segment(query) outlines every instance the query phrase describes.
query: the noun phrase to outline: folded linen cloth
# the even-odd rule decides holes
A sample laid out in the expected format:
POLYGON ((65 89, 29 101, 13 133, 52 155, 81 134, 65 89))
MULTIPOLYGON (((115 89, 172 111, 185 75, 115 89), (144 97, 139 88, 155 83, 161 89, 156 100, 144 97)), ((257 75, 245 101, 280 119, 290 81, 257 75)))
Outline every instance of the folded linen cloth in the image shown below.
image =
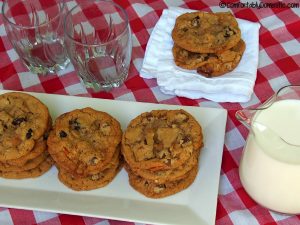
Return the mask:
POLYGON ((172 52, 173 42, 171 35, 177 17, 182 14, 188 12, 192 12, 195 10, 185 9, 176 7, 172 7, 163 11, 162 15, 153 30, 148 42, 142 67, 140 72, 140 76, 147 79, 156 78, 161 91, 166 94, 175 95, 192 99, 205 98, 217 102, 246 102, 250 100, 255 82, 258 63, 259 39, 259 32, 260 24, 247 21, 241 19, 237 19, 242 34, 242 38, 246 44, 246 49, 238 66, 233 71, 219 77, 207 78, 201 75, 197 74, 196 70, 188 70, 177 67, 174 61, 172 52))

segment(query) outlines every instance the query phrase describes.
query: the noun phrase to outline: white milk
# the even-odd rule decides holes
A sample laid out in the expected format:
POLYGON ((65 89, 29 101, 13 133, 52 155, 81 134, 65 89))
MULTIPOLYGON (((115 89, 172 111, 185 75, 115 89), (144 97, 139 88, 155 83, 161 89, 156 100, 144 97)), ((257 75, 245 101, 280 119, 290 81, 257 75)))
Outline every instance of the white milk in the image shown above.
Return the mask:
POLYGON ((273 104, 270 108, 256 113, 254 120, 258 122, 251 133, 249 134, 240 164, 239 171, 241 181, 245 189, 252 198, 261 205, 272 210, 283 213, 300 214, 300 147, 294 146, 300 143, 300 100, 281 100, 273 104), (294 145, 287 145, 279 136, 286 140, 294 145), (259 124, 263 124, 273 130, 267 129, 259 124))

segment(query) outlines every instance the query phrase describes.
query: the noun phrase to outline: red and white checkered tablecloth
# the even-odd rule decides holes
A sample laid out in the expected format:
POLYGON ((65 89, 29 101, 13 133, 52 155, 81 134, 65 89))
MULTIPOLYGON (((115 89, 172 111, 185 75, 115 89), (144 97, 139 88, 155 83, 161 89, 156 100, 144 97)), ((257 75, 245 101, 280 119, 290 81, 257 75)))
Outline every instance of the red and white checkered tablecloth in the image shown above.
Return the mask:
MULTIPOLYGON (((290 84, 300 84, 300 8, 237 8, 231 9, 236 17, 261 23, 260 36, 259 67, 253 96, 250 102, 242 104, 225 103, 219 104, 204 99, 194 100, 165 95, 160 92, 155 79, 149 80, 142 79, 139 75, 149 35, 164 9, 170 6, 176 6, 207 11, 220 11, 219 4, 220 0, 114 0, 125 8, 128 13, 133 35, 133 47, 132 62, 127 80, 123 86, 108 93, 93 93, 83 88, 71 66, 56 75, 40 76, 31 74, 23 65, 10 44, 5 32, 2 19, 0 19, 0 88, 5 89, 62 94, 67 95, 79 95, 110 99, 115 99, 131 101, 161 103, 183 105, 217 107, 228 109, 228 116, 218 198, 216 220, 217 225, 229 224, 246 225, 265 224, 273 225, 280 224, 300 224, 300 216, 291 216, 275 214, 260 206, 249 197, 241 185, 238 173, 239 162, 248 132, 235 118, 235 113, 238 109, 262 103, 281 87, 290 84)), ((0 208, 0 225, 31 225, 35 224, 44 225, 132 225, 136 223, 95 218, 48 213, 36 211, 0 208)), ((299 0, 282 0, 281 2, 299 2, 299 0)), ((230 0, 225 2, 238 2, 230 0)))

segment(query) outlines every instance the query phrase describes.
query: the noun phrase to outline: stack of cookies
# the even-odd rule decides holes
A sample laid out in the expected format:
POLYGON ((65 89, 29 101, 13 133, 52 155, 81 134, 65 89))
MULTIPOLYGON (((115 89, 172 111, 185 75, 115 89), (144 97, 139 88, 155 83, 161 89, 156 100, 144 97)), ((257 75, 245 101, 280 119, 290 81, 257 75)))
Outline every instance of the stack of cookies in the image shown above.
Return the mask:
POLYGON ((49 170, 53 164, 53 160, 49 155, 47 149, 46 141, 48 133, 51 128, 52 122, 48 109, 41 101, 30 95, 19 92, 10 92, 0 96, 0 177, 15 179, 31 178, 40 176, 49 170))
POLYGON ((203 145, 203 139, 201 126, 190 114, 183 110, 156 110, 144 113, 137 117, 131 121, 123 135, 122 142, 122 152, 125 159, 125 168, 128 173, 130 185, 139 192, 148 197, 153 198, 162 198, 176 193, 186 188, 193 183, 198 171, 198 161, 200 150, 203 145))
POLYGON ((77 191, 90 190, 102 187, 110 183, 122 167, 122 159, 120 153, 120 145, 122 134, 119 122, 107 113, 98 111, 91 108, 84 108, 71 111, 60 116, 56 120, 53 129, 50 133, 47 143, 49 152, 55 161, 59 171, 58 177, 60 181, 68 187, 77 191))
POLYGON ((200 74, 207 77, 213 77, 222 75, 231 71, 236 68, 239 63, 246 48, 245 43, 241 38, 241 32, 234 16, 230 12, 222 13, 192 12, 194 13, 185 13, 177 18, 172 34, 172 38, 174 42, 173 51, 174 60, 177 66, 185 69, 196 70, 200 74))

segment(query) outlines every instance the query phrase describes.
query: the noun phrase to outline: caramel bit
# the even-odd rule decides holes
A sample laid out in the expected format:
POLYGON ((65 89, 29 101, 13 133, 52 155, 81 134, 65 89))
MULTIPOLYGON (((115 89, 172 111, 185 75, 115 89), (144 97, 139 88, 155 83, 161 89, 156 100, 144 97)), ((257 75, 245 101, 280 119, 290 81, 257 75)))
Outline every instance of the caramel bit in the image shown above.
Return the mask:
POLYGON ((105 135, 109 135, 111 131, 111 128, 109 124, 107 123, 103 123, 100 128, 101 132, 105 135))
POLYGON ((91 175, 90 179, 94 181, 98 180, 102 178, 103 178, 104 174, 103 176, 103 173, 97 173, 99 174, 95 174, 91 175))
POLYGON ((190 154, 191 156, 194 150, 193 145, 189 145, 189 146, 184 147, 184 150, 190 154))
POLYGON ((175 115, 173 119, 173 121, 180 122, 178 123, 187 122, 188 118, 185 114, 181 113, 179 113, 175 115))
POLYGON ((163 184, 155 186, 153 190, 155 193, 159 193, 165 190, 166 189, 166 185, 163 184))
POLYGON ((172 124, 172 128, 177 128, 177 124, 172 124))
POLYGON ((132 144, 132 143, 141 141, 142 139, 142 129, 141 127, 138 127, 134 128, 130 128, 126 131, 125 135, 126 141, 128 144, 132 144))
POLYGON ((153 146, 154 144, 154 134, 156 134, 152 131, 148 131, 150 132, 147 132, 145 136, 146 136, 146 144, 150 146, 153 146))
POLYGON ((136 161, 138 161, 138 162, 153 158, 154 158, 153 148, 151 146, 145 145, 137 145, 133 150, 136 161))
POLYGON ((159 151, 156 153, 156 157, 161 159, 164 158, 168 158, 166 159, 170 158, 170 152, 166 149, 162 149, 164 150, 159 151))
POLYGON ((91 180, 95 181, 99 179, 99 175, 98 174, 94 174, 91 176, 91 180))
POLYGON ((165 149, 166 148, 170 148, 175 140, 176 140, 179 133, 179 129, 177 128, 158 128, 157 133, 158 140, 162 142, 165 149))
POLYGON ((173 160, 169 159, 171 158, 167 158, 162 161, 168 166, 171 166, 173 164, 173 160))

